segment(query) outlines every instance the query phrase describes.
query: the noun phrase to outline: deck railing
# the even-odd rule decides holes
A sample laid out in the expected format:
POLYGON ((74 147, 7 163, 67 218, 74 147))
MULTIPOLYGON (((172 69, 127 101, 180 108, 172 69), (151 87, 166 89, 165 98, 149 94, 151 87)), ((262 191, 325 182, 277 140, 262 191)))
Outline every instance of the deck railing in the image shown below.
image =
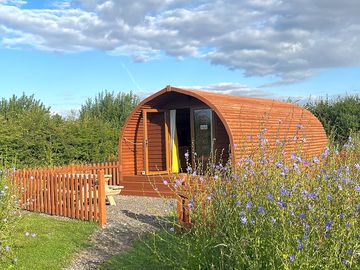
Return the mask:
POLYGON ((106 224, 105 191, 105 181, 104 174, 113 175, 108 184, 115 185, 119 183, 118 162, 107 163, 87 164, 73 164, 65 166, 27 169, 20 169, 13 173, 13 181, 19 192, 19 206, 26 210, 45 213, 50 215, 63 216, 76 219, 97 221, 101 224, 106 224))

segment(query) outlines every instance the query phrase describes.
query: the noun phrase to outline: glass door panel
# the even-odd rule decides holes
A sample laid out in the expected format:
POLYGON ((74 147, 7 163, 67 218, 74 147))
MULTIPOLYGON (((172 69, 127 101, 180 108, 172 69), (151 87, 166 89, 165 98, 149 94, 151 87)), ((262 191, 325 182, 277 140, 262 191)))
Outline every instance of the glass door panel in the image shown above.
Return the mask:
POLYGON ((212 109, 198 109, 194 111, 194 129, 195 153, 197 154, 197 158, 205 158, 205 159, 209 158, 212 151, 212 136, 213 138, 212 129, 212 109))

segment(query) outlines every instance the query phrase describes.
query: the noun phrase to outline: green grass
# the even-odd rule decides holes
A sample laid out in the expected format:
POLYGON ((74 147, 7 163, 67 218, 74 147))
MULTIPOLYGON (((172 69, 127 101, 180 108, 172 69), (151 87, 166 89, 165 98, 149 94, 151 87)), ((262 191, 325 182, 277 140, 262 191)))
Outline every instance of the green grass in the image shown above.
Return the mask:
MULTIPOLYGON (((17 225, 13 235, 11 237, 14 243, 14 251, 18 262, 14 265, 14 269, 35 269, 39 270, 44 269, 61 269, 69 263, 74 255, 82 248, 89 246, 89 237, 97 227, 96 223, 73 220, 60 220, 53 217, 41 215, 34 213, 23 215, 17 225), (35 238, 30 234, 35 233, 35 238), (24 235, 28 232, 29 236, 24 235)), ((0 269, 2 269, 1 264, 0 269)))
MULTIPOLYGON (((169 266, 168 266, 163 262, 158 261, 156 256, 156 252, 154 248, 154 236, 151 234, 142 239, 135 241, 132 248, 127 251, 114 256, 109 260, 105 262, 101 265, 100 269, 105 270, 119 270, 117 269, 131 270, 146 269, 150 270, 154 269, 159 270, 169 270, 174 268, 169 266)), ((163 247, 165 248, 168 246, 164 242, 163 247)), ((156 235, 163 235, 159 231, 156 235)), ((161 246, 157 245, 157 249, 161 246)))

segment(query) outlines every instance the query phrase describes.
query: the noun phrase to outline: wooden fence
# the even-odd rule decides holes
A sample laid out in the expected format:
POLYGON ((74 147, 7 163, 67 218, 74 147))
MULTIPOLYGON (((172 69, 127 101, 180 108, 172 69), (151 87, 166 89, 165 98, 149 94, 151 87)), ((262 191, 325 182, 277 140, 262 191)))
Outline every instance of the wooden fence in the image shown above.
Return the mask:
POLYGON ((119 183, 118 165, 117 161, 112 163, 84 164, 77 165, 73 164, 66 166, 26 169, 17 170, 13 175, 13 181, 16 185, 20 193, 19 197, 20 206, 26 210, 40 212, 52 215, 62 216, 84 220, 91 220, 96 221, 102 224, 106 224, 105 189, 105 174, 112 175, 108 184, 115 185, 119 183))

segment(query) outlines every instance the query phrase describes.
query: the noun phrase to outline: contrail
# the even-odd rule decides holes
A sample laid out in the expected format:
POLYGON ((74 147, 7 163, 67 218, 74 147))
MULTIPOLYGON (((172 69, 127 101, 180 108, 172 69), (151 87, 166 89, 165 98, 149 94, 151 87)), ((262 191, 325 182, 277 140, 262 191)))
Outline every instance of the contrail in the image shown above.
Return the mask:
POLYGON ((125 66, 125 64, 121 62, 121 64, 124 70, 125 70, 132 82, 135 86, 137 89, 137 90, 142 92, 142 90, 138 83, 136 81, 129 69, 125 66))

